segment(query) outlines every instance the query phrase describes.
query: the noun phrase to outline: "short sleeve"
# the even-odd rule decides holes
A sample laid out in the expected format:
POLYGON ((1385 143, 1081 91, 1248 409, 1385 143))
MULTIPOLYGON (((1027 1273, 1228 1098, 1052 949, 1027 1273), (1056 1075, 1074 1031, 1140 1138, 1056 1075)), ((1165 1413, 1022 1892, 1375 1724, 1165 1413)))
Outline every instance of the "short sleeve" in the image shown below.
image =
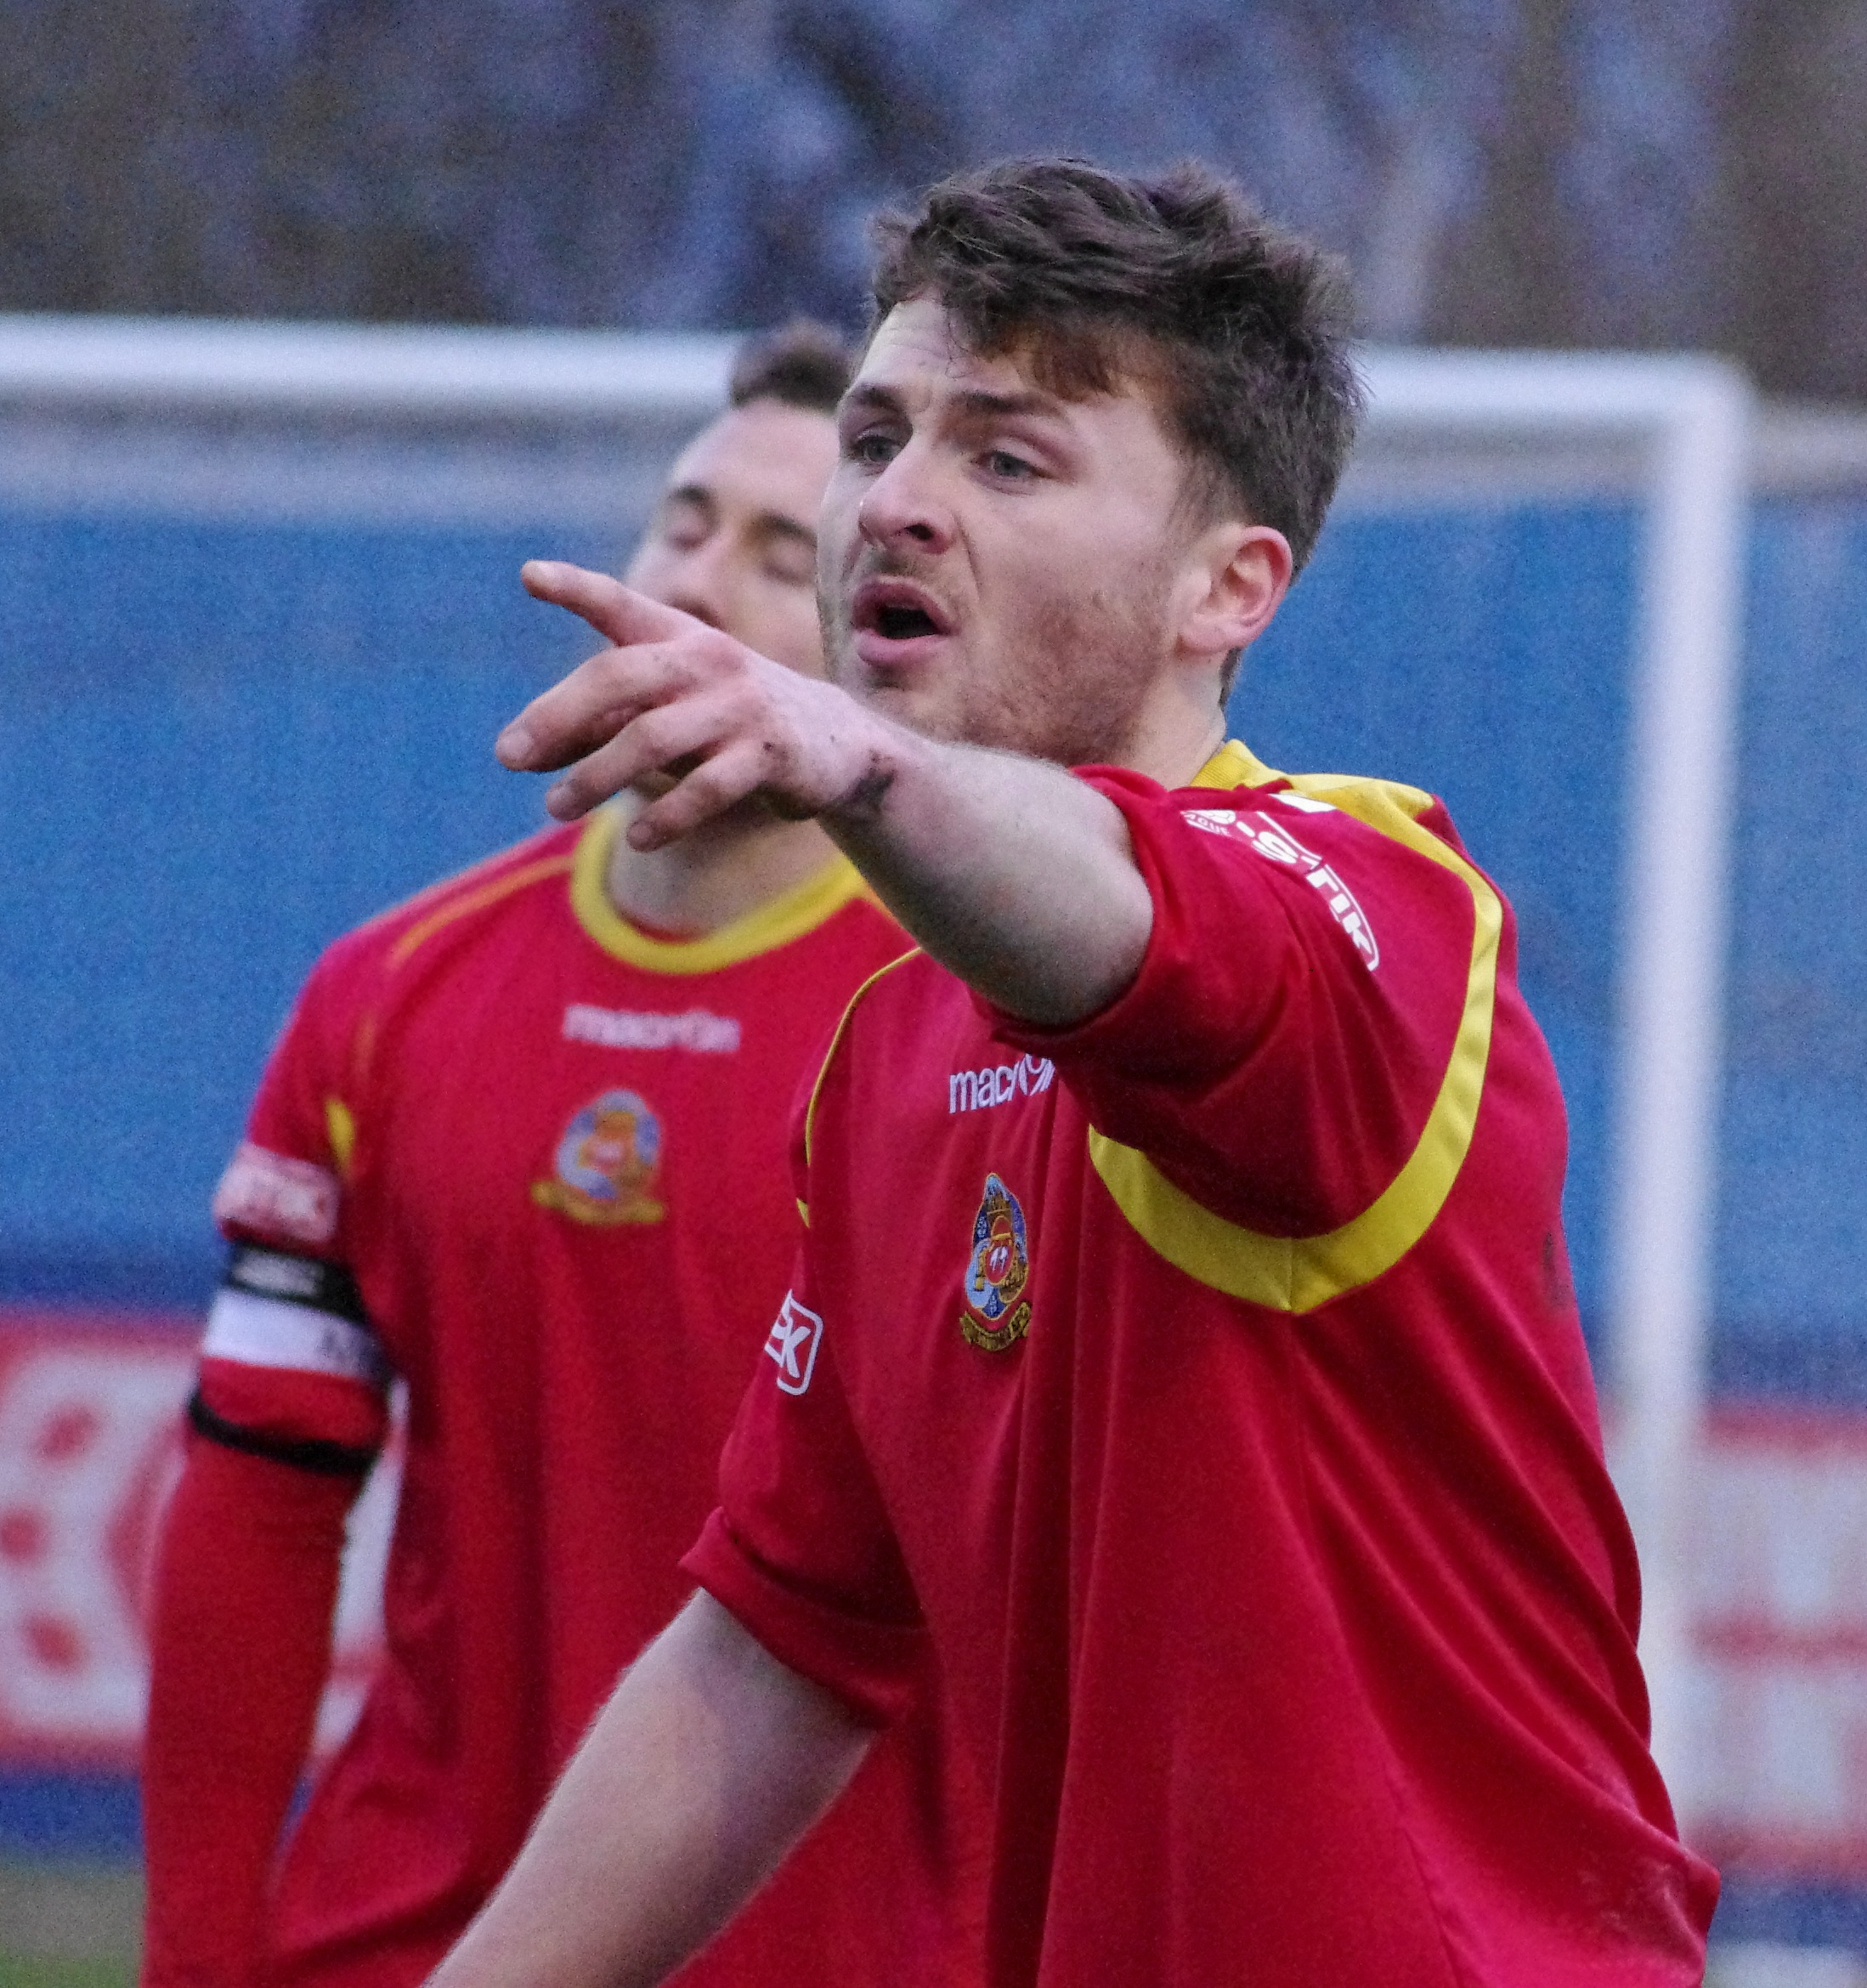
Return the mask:
POLYGON ((682 1566, 779 1660, 834 1693, 870 1724, 887 1724, 908 1708, 927 1659, 925 1634, 914 1594, 854 1426, 836 1360, 837 1322, 815 1306, 806 1243, 721 1455, 719 1504, 682 1566))
POLYGON ((219 1183, 213 1201, 214 1218, 228 1238, 336 1260, 343 1256, 343 1182, 355 1121, 354 1039, 358 1019, 336 949, 321 960, 302 990, 269 1055, 248 1117, 246 1131, 219 1183))
POLYGON ((1457 1058, 1472 1046, 1466 1017, 1481 943, 1478 892, 1496 898, 1452 846, 1395 813, 1400 833, 1385 833, 1338 807, 1282 790, 1168 790, 1130 772, 1095 768, 1083 776, 1122 809, 1155 910, 1151 940, 1136 981, 1106 1010, 1072 1029, 1044 1029, 993 1012, 996 1034, 1012 1046, 1050 1057, 1100 1134, 1144 1152, 1173 1182, 1215 1213, 1276 1235, 1326 1232, 1358 1215, 1385 1189, 1423 1136, 1457 1058))

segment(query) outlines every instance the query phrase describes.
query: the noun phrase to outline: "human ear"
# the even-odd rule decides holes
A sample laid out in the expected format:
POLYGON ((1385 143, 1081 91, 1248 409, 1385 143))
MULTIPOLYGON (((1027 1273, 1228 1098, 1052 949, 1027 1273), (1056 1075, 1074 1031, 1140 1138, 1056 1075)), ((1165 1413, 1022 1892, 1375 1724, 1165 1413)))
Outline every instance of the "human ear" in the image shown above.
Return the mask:
POLYGON ((1198 655, 1223 654, 1250 645, 1268 626, 1290 586, 1294 563, 1288 542, 1280 531, 1265 525, 1220 523, 1201 534, 1188 568, 1187 603, 1177 632, 1181 648, 1198 655))

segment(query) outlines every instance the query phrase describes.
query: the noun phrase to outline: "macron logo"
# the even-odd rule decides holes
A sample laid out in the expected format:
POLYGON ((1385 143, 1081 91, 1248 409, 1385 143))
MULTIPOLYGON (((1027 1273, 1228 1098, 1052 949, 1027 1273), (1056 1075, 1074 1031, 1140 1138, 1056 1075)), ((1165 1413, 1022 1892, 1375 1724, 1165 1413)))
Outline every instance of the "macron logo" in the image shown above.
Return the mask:
POLYGON ((823 1329, 822 1317, 799 1304, 788 1291, 764 1346, 764 1353, 778 1366, 777 1385, 782 1392, 801 1396, 809 1387, 823 1329))
POLYGON ((679 1049, 699 1053, 731 1054, 739 1050, 742 1027, 737 1019, 716 1016, 699 1008, 679 1013, 639 1012, 610 1010, 588 1003, 574 1003, 566 1008, 563 1026, 563 1037, 611 1048, 647 1050, 679 1049))
POLYGON ((949 1074, 949 1115, 993 1107, 1022 1096, 1035 1096, 1049 1089, 1055 1077, 1055 1068, 1049 1059, 1024 1055, 1017 1063, 993 1066, 949 1074))

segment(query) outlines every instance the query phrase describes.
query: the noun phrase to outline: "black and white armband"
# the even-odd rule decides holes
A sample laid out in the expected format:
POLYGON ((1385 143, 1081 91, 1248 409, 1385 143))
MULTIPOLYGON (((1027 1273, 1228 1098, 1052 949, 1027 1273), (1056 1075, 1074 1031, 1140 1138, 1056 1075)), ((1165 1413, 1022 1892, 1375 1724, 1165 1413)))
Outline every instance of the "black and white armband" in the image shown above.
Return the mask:
MULTIPOLYGON (((226 1362, 285 1376, 299 1374, 354 1384, 381 1397, 393 1378, 390 1365, 367 1319, 355 1282, 345 1266, 246 1244, 235 1244, 224 1277, 210 1309, 201 1351, 203 1362, 226 1362)), ((283 1430, 253 1428, 219 1413, 198 1386, 188 1408, 190 1420, 200 1433, 223 1445, 320 1472, 351 1474, 368 1468, 376 1450, 283 1430)))

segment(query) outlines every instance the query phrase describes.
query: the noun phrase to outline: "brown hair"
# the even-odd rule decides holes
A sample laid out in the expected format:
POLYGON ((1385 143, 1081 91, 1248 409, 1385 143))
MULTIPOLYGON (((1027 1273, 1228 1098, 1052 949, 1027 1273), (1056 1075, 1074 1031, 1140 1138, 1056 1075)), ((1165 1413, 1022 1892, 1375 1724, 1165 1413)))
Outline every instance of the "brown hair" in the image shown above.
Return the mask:
POLYGON ((1076 159, 1015 159, 944 179, 927 192, 918 216, 885 215, 875 224, 880 256, 872 286, 875 323, 896 305, 931 292, 945 308, 965 343, 983 354, 1027 354, 1039 385, 1070 399, 1112 390, 1125 377, 1149 387, 1193 470, 1188 496, 1209 514, 1236 509, 1284 533, 1299 570, 1313 548, 1354 437, 1364 397, 1347 349, 1349 300, 1341 264, 1266 220, 1238 189, 1195 162, 1183 163, 1153 178, 1116 175, 1076 159))
POLYGON ((763 399, 833 416, 853 374, 853 355, 840 333, 824 324, 801 316, 772 331, 749 337, 738 349, 730 374, 728 403, 736 409, 763 399))

